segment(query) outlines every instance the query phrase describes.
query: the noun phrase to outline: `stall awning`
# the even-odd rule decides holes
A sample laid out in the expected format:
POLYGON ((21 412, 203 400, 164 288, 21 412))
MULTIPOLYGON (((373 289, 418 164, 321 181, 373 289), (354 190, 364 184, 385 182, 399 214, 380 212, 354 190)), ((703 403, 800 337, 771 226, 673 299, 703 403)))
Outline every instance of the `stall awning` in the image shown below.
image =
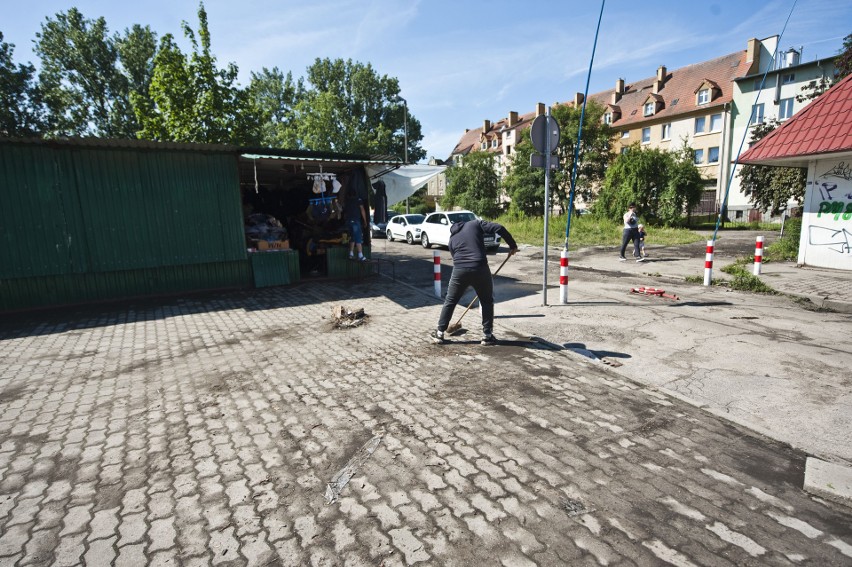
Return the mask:
POLYGON ((404 165, 390 171, 386 167, 367 165, 366 170, 372 179, 379 178, 383 180, 386 186, 387 206, 391 206, 408 198, 425 185, 434 177, 444 172, 448 166, 418 165, 404 165))

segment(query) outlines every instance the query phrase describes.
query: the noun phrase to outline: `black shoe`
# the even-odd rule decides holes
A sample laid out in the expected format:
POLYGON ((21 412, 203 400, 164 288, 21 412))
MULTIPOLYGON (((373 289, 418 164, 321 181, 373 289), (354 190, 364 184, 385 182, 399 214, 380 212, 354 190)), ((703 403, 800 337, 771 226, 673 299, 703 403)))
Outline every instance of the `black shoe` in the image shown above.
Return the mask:
POLYGON ((438 344, 446 344, 448 341, 444 337, 444 332, 435 330, 430 335, 433 343, 438 344))
POLYGON ((483 337, 480 344, 483 345, 492 346, 498 344, 498 340, 495 338, 493 334, 490 334, 483 337))

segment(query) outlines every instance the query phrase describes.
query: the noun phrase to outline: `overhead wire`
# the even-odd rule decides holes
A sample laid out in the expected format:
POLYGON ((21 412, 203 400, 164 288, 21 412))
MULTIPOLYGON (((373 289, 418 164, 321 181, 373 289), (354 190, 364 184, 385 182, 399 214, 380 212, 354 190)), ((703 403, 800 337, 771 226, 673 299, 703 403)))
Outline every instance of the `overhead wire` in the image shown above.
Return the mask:
MULTIPOLYGON (((584 118, 588 95, 590 80, 599 34, 605 4, 605 0, 602 0, 600 12, 595 34, 592 52, 588 70, 578 130, 577 141, 575 145, 574 152, 571 175, 571 182, 568 203, 568 210, 565 233, 565 239, 564 246, 567 251, 573 206, 577 174, 578 161, 582 136, 584 118)), ((548 204, 546 206, 546 214, 549 210, 548 204)))
POLYGON ((794 0, 777 42, 770 61, 763 74, 759 88, 756 90, 754 99, 744 133, 742 138, 726 185, 725 192, 714 229, 713 236, 713 242, 717 239, 718 231, 723 217, 727 211, 727 205, 730 189, 743 148, 746 138, 749 134, 749 129, 755 116, 756 107, 765 84, 768 73, 775 65, 775 59, 782 40, 783 36, 798 1, 794 0))

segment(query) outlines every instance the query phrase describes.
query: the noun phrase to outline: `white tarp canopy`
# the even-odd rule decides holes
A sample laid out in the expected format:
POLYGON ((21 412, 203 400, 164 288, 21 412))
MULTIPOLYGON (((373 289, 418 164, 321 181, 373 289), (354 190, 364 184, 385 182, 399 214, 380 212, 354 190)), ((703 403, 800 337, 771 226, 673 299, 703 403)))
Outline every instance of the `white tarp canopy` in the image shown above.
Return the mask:
POLYGON ((385 184, 388 207, 405 200, 425 185, 434 177, 444 172, 448 166, 416 165, 404 165, 386 173, 381 174, 386 167, 374 165, 367 165, 366 169, 372 180, 378 174, 385 184))

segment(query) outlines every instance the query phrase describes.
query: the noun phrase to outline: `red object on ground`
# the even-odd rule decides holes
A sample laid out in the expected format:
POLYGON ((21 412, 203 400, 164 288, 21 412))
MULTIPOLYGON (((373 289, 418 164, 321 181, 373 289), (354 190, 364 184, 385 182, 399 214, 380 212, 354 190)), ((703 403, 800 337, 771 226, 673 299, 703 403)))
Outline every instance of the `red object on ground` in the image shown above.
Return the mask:
POLYGON ((631 288, 630 291, 632 293, 644 295, 652 295, 666 298, 674 300, 679 300, 678 296, 670 294, 666 294, 664 290, 656 288, 643 286, 638 288, 631 288))

